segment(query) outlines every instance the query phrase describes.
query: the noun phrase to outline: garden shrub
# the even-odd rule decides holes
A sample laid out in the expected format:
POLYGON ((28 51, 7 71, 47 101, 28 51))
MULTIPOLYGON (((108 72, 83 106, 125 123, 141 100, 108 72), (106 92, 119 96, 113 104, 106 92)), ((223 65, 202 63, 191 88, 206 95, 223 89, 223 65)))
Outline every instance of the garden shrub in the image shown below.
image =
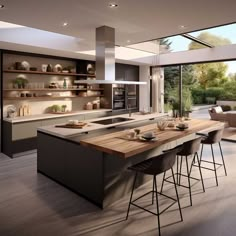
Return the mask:
POLYGON ((223 111, 223 112, 228 111, 230 111, 232 109, 230 105, 221 105, 221 107, 223 111))
POLYGON ((221 100, 232 100, 232 101, 236 100, 236 92, 235 94, 236 88, 236 83, 235 81, 231 81, 226 83, 223 85, 223 90, 218 99, 221 100))
POLYGON ((216 100, 216 98, 214 97, 206 97, 206 103, 209 104, 215 104, 216 100))
POLYGON ((203 104, 205 101, 205 90, 201 88, 194 88, 192 89, 192 93, 193 103, 196 104, 203 104))
POLYGON ((215 100, 218 100, 221 95, 224 91, 224 88, 220 87, 211 87, 207 89, 206 88, 205 95, 206 97, 210 97, 213 98, 214 96, 215 100))

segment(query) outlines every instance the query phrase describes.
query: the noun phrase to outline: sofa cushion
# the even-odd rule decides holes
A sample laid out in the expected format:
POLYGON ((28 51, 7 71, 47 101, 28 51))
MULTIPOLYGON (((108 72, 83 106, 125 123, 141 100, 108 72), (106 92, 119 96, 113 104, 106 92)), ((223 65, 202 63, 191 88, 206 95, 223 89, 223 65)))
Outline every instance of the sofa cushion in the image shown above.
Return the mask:
POLYGON ((221 107, 222 106, 215 106, 217 107, 213 107, 211 111, 211 112, 216 113, 223 113, 223 111, 221 107))

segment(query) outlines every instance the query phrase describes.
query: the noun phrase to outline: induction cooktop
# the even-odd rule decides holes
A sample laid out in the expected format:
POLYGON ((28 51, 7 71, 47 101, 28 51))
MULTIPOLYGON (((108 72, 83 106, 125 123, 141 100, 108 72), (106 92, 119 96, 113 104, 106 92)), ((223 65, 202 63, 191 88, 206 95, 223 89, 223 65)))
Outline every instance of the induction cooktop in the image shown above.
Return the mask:
POLYGON ((106 125, 114 124, 127 121, 134 120, 130 118, 119 117, 115 117, 117 118, 112 118, 100 120, 91 122, 91 123, 95 123, 99 124, 106 125))

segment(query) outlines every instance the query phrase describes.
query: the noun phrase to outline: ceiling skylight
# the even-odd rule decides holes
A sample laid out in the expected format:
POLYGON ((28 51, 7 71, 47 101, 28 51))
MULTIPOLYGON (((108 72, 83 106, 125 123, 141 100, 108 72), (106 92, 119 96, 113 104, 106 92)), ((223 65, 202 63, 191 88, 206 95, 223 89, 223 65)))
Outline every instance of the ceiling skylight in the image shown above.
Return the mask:
POLYGON ((204 35, 204 40, 208 43, 209 43, 215 46, 219 46, 232 44, 236 44, 236 23, 232 24, 216 27, 208 29, 206 29, 189 33, 189 35, 196 37, 197 37, 200 35, 208 34, 213 35, 221 39, 220 41, 217 41, 217 39, 205 36, 204 35))
MULTIPOLYGON (((116 47, 115 50, 115 57, 116 59, 127 60, 132 60, 144 58, 157 55, 155 53, 147 52, 139 50, 133 49, 134 48, 120 47, 116 47)), ((76 53, 86 54, 87 55, 91 55, 95 56, 96 53, 95 50, 90 50, 88 51, 76 51, 76 53)))
POLYGON ((1 29, 5 28, 3 29, 12 28, 18 28, 25 27, 25 26, 14 24, 2 21, 0 21, 0 29, 1 29))

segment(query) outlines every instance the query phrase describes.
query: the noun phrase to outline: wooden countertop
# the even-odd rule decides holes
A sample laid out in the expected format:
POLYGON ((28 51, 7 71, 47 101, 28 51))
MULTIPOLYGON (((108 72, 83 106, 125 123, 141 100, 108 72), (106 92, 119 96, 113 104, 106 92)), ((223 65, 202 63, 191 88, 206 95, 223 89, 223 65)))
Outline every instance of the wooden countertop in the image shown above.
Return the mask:
POLYGON ((153 131, 156 135, 158 139, 154 141, 128 140, 124 138, 125 133, 122 131, 104 135, 97 137, 85 139, 80 140, 80 144, 87 147, 96 149, 103 152, 110 154, 117 155, 121 157, 126 158, 136 155, 154 148, 166 143, 173 141, 186 136, 203 130, 212 127, 212 128, 221 126, 222 124, 221 122, 209 120, 201 120, 193 119, 186 122, 189 124, 189 128, 183 131, 178 130, 175 128, 168 128, 164 131, 158 131, 156 124, 152 124, 140 127, 138 128, 141 130, 141 134, 149 131, 153 131))

